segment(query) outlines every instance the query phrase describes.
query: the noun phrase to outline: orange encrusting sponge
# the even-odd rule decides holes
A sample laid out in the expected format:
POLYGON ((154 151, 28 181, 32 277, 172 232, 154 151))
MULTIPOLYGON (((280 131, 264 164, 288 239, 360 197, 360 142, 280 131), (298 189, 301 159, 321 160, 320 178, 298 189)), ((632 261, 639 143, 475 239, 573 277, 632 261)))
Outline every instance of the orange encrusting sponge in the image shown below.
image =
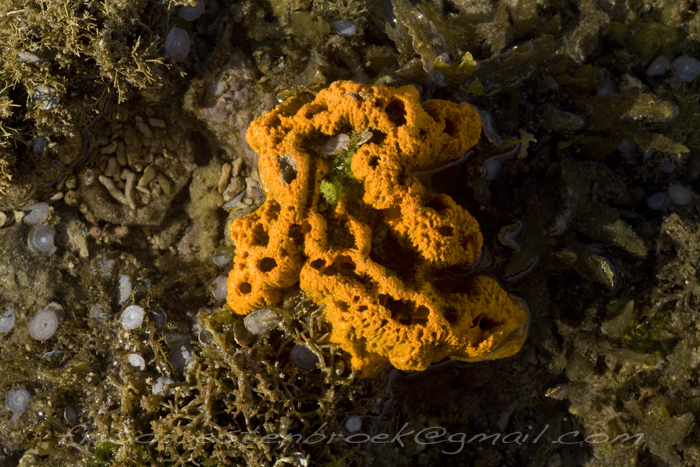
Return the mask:
POLYGON ((246 314, 259 307, 278 304, 284 290, 297 284, 316 302, 325 305, 325 315, 332 327, 331 339, 350 354, 352 366, 368 377, 387 362, 402 370, 420 370, 447 357, 466 360, 500 358, 515 354, 524 343, 529 316, 524 303, 509 296, 494 279, 486 276, 470 277, 448 291, 439 292, 432 282, 435 273, 449 266, 473 264, 481 253, 482 239, 477 221, 447 195, 434 193, 411 174, 453 162, 478 142, 482 124, 477 112, 467 104, 433 99, 421 104, 415 87, 373 87, 341 80, 322 91, 308 104, 294 97, 251 123, 246 141, 259 155, 259 173, 268 198, 257 211, 232 223, 229 230, 237 252, 228 281, 228 303, 238 314, 246 314), (346 180, 336 201, 324 196, 323 183, 338 185, 338 180, 346 180), (344 178, 332 178, 334 173, 352 174, 344 178))

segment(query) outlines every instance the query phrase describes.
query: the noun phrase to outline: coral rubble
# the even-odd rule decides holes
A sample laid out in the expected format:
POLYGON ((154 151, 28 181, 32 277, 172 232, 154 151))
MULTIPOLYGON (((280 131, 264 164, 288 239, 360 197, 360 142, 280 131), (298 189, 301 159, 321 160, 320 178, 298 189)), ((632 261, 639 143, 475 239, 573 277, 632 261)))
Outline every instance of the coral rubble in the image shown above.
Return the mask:
POLYGON ((495 280, 485 276, 467 278, 460 293, 442 294, 430 283, 435 273, 447 267, 473 264, 481 252, 482 238, 476 220, 448 196, 433 193, 411 174, 437 167, 459 158, 478 141, 482 121, 472 106, 434 99, 420 105, 416 88, 372 87, 341 80, 320 92, 312 102, 292 98, 252 123, 246 139, 259 156, 261 176, 268 198, 259 210, 232 223, 229 230, 238 250, 229 279, 228 303, 237 313, 246 314, 260 306, 278 303, 284 290, 299 281, 301 289, 326 307, 326 316, 333 328, 331 339, 352 355, 352 366, 369 376, 387 362, 402 370, 419 370, 447 357, 468 360, 507 357, 518 351, 525 339, 528 317, 524 303, 511 299, 495 280))

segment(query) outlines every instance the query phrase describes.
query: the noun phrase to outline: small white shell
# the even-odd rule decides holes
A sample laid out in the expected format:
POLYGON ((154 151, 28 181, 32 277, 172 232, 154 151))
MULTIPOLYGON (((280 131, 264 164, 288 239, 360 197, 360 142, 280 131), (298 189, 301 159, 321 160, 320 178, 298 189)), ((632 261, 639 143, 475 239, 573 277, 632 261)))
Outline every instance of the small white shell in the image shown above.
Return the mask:
POLYGON ((300 452, 297 452, 292 455, 293 462, 294 467, 308 467, 309 463, 308 459, 307 458, 304 454, 300 452))
POLYGON ((484 173, 485 179, 490 181, 495 179, 502 170, 504 165, 502 160, 497 156, 488 159, 482 162, 482 166, 484 173))
POLYGON ((596 91, 598 96, 605 96, 609 94, 613 93, 617 91, 617 84, 612 80, 606 80, 598 87, 596 91))
POLYGON ((227 295, 227 276, 221 275, 216 278, 210 285, 209 289, 216 300, 222 301, 226 299, 227 295))
POLYGON ((193 361, 193 357, 191 351, 185 347, 181 346, 171 352, 170 357, 170 363, 173 368, 177 371, 182 371, 193 361))
POLYGON ((353 415, 346 420, 345 424, 345 428, 348 432, 353 433, 360 431, 362 428, 362 418, 357 415, 353 415))
POLYGON ((46 310, 53 311, 56 315, 59 320, 59 322, 65 319, 65 311, 63 307, 63 306, 56 302, 49 302, 45 308, 43 309, 46 310))
POLYGON ((22 389, 9 390, 6 395, 6 405, 8 409, 16 414, 19 414, 27 410, 29 401, 31 397, 30 393, 26 389, 22 389))
POLYGON ((646 74, 649 76, 657 76, 662 74, 666 72, 670 64, 670 62, 668 58, 662 55, 655 58, 646 70, 646 74))
POLYGON ((54 244, 54 230, 52 227, 42 224, 38 224, 31 229, 28 235, 28 244, 30 249, 35 252, 40 254, 49 256, 55 252, 56 248, 54 244))
POLYGON ((687 188, 679 184, 670 185, 670 186, 666 189, 671 200, 677 205, 682 206, 687 205, 690 201, 692 197, 692 192, 687 188))
POLYGON ((42 61, 40 58, 33 54, 26 52, 18 52, 17 55, 17 59, 21 62, 26 64, 30 64, 32 65, 40 63, 42 61))
POLYGON ((92 309, 91 316, 95 322, 100 323, 104 322, 108 317, 107 309, 104 305, 100 304, 95 304, 92 309))
POLYGON ((123 304, 126 300, 130 298, 133 289, 130 277, 127 275, 123 275, 118 279, 117 292, 117 302, 119 305, 123 304))
POLYGON ((622 139, 618 146, 618 151, 625 153, 626 153, 634 151, 637 146, 637 145, 634 141, 627 139, 622 139))
POLYGON ((340 35, 344 37, 349 37, 353 36, 356 32, 356 26, 354 22, 349 20, 339 20, 333 22, 333 26, 340 35))
POLYGON ((154 322, 158 328, 164 328, 167 323, 167 313, 161 308, 159 307, 150 313, 151 318, 154 322))
POLYGON ((40 155, 44 154, 47 148, 49 143, 49 139, 44 136, 42 136, 35 139, 33 145, 33 150, 36 154, 40 155))
POLYGON ((174 383, 173 379, 166 377, 159 377, 156 381, 152 386, 152 390, 155 395, 161 394, 165 394, 168 389, 168 386, 174 383))
POLYGON ((139 328, 143 322, 144 316, 144 312, 143 308, 137 305, 131 305, 124 309, 121 315, 121 323, 124 328, 128 330, 135 329, 139 328))
POLYGON ((77 423, 78 419, 78 415, 75 408, 71 406, 67 406, 64 410, 64 419, 68 422, 72 424, 73 424, 77 423))
POLYGON ((668 201, 668 196, 666 192, 657 192, 650 195, 647 199, 647 203, 648 207, 654 210, 661 210, 667 205, 668 201))
POLYGON ((130 365, 142 371, 145 369, 145 359, 140 355, 136 353, 133 353, 129 355, 127 359, 130 365))
POLYGON ((166 54, 171 56, 174 60, 179 61, 184 60, 190 52, 190 41, 189 34, 181 28, 173 27, 166 36, 165 43, 165 50, 166 54))
POLYGON ((34 225, 39 224, 44 222, 48 219, 49 213, 49 204, 42 202, 36 203, 28 207, 23 218, 24 222, 30 225, 34 225))
POLYGON ((683 83, 687 83, 693 81, 700 73, 700 61, 690 57, 683 56, 678 58, 674 61, 675 69, 675 75, 677 80, 683 83))
POLYGON ((52 337, 56 332, 59 322, 58 318, 55 312, 48 307, 47 307, 35 314, 28 324, 29 333, 34 339, 41 340, 46 340, 52 337))
POLYGON ((200 0, 196 5, 192 6, 180 6, 178 13, 178 16, 186 21, 190 22, 200 17, 204 9, 204 3, 200 0))
POLYGON ((28 207, 25 211, 25 215, 23 219, 24 222, 30 225, 34 225, 38 224, 43 223, 48 219, 49 213, 49 205, 43 202, 39 202, 32 205, 28 207))
POLYGON ((290 358, 292 362, 301 368, 305 370, 310 370, 315 369, 319 361, 317 355, 312 352, 308 347, 301 345, 295 345, 290 354, 290 358))
POLYGON ((228 265, 231 261, 231 259, 225 251, 221 250, 222 251, 217 251, 213 257, 212 258, 212 262, 216 265, 220 267, 224 267, 228 265))
POLYGON ((0 334, 9 333, 13 328, 15 324, 16 318, 15 312, 12 308, 8 308, 0 313, 0 334))

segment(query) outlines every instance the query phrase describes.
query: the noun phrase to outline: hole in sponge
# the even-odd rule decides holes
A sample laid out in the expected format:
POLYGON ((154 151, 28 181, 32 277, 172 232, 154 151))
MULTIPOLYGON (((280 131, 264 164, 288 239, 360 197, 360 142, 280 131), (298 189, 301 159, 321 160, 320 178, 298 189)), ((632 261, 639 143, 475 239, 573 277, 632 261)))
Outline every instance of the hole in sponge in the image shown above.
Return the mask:
POLYGON ((356 266, 354 262, 351 257, 344 255, 339 255, 328 268, 327 268, 322 272, 324 276, 333 275, 340 273, 350 273, 354 272, 356 266))
POLYGON ((448 322, 452 325, 456 324, 459 319, 459 314, 458 310, 454 307, 450 306, 447 306, 444 311, 443 315, 448 322))
POLYGON ((475 317, 472 321, 472 328, 477 326, 483 331, 490 331, 501 324, 485 316, 480 314, 475 317))
POLYGON ((278 219, 280 211, 281 211, 281 207, 276 201, 272 200, 269 204, 268 202, 268 207, 266 213, 269 219, 273 221, 278 219))
POLYGON ((450 137, 454 137, 457 133, 457 127, 453 121, 449 119, 445 119, 444 122, 445 124, 444 133, 448 134, 450 137))
POLYGON ((277 267, 277 262, 272 258, 266 257, 261 259, 258 263, 258 268, 261 272, 266 273, 271 271, 277 267))
POLYGON ((274 115, 271 120, 270 119, 269 126, 272 128, 276 128, 280 126, 281 125, 281 121, 277 115, 274 115))
POLYGON ((309 119, 313 118, 315 115, 328 110, 327 106, 323 104, 311 104, 307 109, 305 115, 306 118, 309 119))
POLYGON ((372 130, 372 135, 368 142, 373 144, 380 145, 383 143, 387 136, 384 132, 376 130, 372 130))
POLYGON ((374 156, 370 158, 369 164, 370 168, 374 169, 378 167, 379 163, 379 158, 378 156, 374 156))
POLYGON ((285 156, 278 157, 277 160, 280 166, 280 178, 283 183, 288 184, 292 183, 297 177, 298 171, 295 161, 288 155, 283 155, 285 156))
POLYGON ((241 294, 245 295, 249 294, 252 290, 252 287, 250 283, 246 282, 243 282, 238 285, 238 290, 241 294))
POLYGON ((392 123, 398 127, 403 125, 407 122, 406 118, 406 114, 405 107, 403 102, 399 100, 392 100, 387 106, 385 110, 387 114, 389 119, 392 123))
POLYGON ((437 230, 439 234, 446 237, 450 237, 454 235, 454 231, 453 227, 449 226, 439 226, 437 230))
POLYGON ((253 227, 252 234, 252 246, 260 246, 264 247, 268 245, 269 239, 269 235, 265 230, 262 224, 257 224, 253 227))
POLYGON ((429 310, 425 305, 419 305, 413 314, 412 319, 412 324, 424 325, 428 324, 429 310))
POLYGON ((436 196, 426 203, 426 207, 430 208, 439 213, 440 213, 448 209, 448 207, 449 207, 441 197, 437 196, 436 196))
POLYGON ((375 235, 372 240, 372 244, 370 252, 370 259, 387 269, 387 272, 392 273, 403 281, 410 280, 420 259, 412 245, 407 244, 384 223, 380 223, 375 232, 383 233, 383 235, 375 235))
POLYGON ((317 270, 319 270, 325 266, 325 261, 322 259, 315 259, 317 260, 313 260, 310 264, 311 267, 317 270))
POLYGON ((379 294, 379 303, 390 311, 392 319, 404 325, 419 325, 423 326, 427 324, 429 315, 429 308, 423 305, 418 305, 414 302, 410 300, 397 300, 387 294, 379 294))

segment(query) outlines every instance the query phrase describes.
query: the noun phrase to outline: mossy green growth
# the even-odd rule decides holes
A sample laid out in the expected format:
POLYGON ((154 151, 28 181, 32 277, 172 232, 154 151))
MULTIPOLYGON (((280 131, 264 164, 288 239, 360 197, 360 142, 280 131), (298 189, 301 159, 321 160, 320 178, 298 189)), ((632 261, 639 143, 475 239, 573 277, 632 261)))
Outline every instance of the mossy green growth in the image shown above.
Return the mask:
POLYGON ((87 461, 87 467, 108 467, 112 465, 115 456, 120 446, 117 444, 109 442, 97 441, 94 445, 95 450, 94 453, 94 457, 87 461))
POLYGON ((652 20, 642 20, 633 36, 630 44, 633 52, 644 60, 649 61, 655 57, 662 54, 667 55, 672 55, 680 42, 681 38, 678 30, 670 26, 658 23, 652 20))
POLYGON ((351 169, 352 158, 360 146, 371 138, 372 133, 368 131, 364 131, 341 136, 347 136, 347 145, 343 151, 328 155, 329 161, 328 160, 329 173, 320 181, 320 192, 329 204, 336 206, 343 197, 350 192, 358 189, 359 185, 351 169))
POLYGON ((665 327, 665 320, 662 313, 638 324, 630 326, 623 337, 630 345, 633 348, 640 351, 650 353, 659 351, 661 347, 660 339, 665 327))

